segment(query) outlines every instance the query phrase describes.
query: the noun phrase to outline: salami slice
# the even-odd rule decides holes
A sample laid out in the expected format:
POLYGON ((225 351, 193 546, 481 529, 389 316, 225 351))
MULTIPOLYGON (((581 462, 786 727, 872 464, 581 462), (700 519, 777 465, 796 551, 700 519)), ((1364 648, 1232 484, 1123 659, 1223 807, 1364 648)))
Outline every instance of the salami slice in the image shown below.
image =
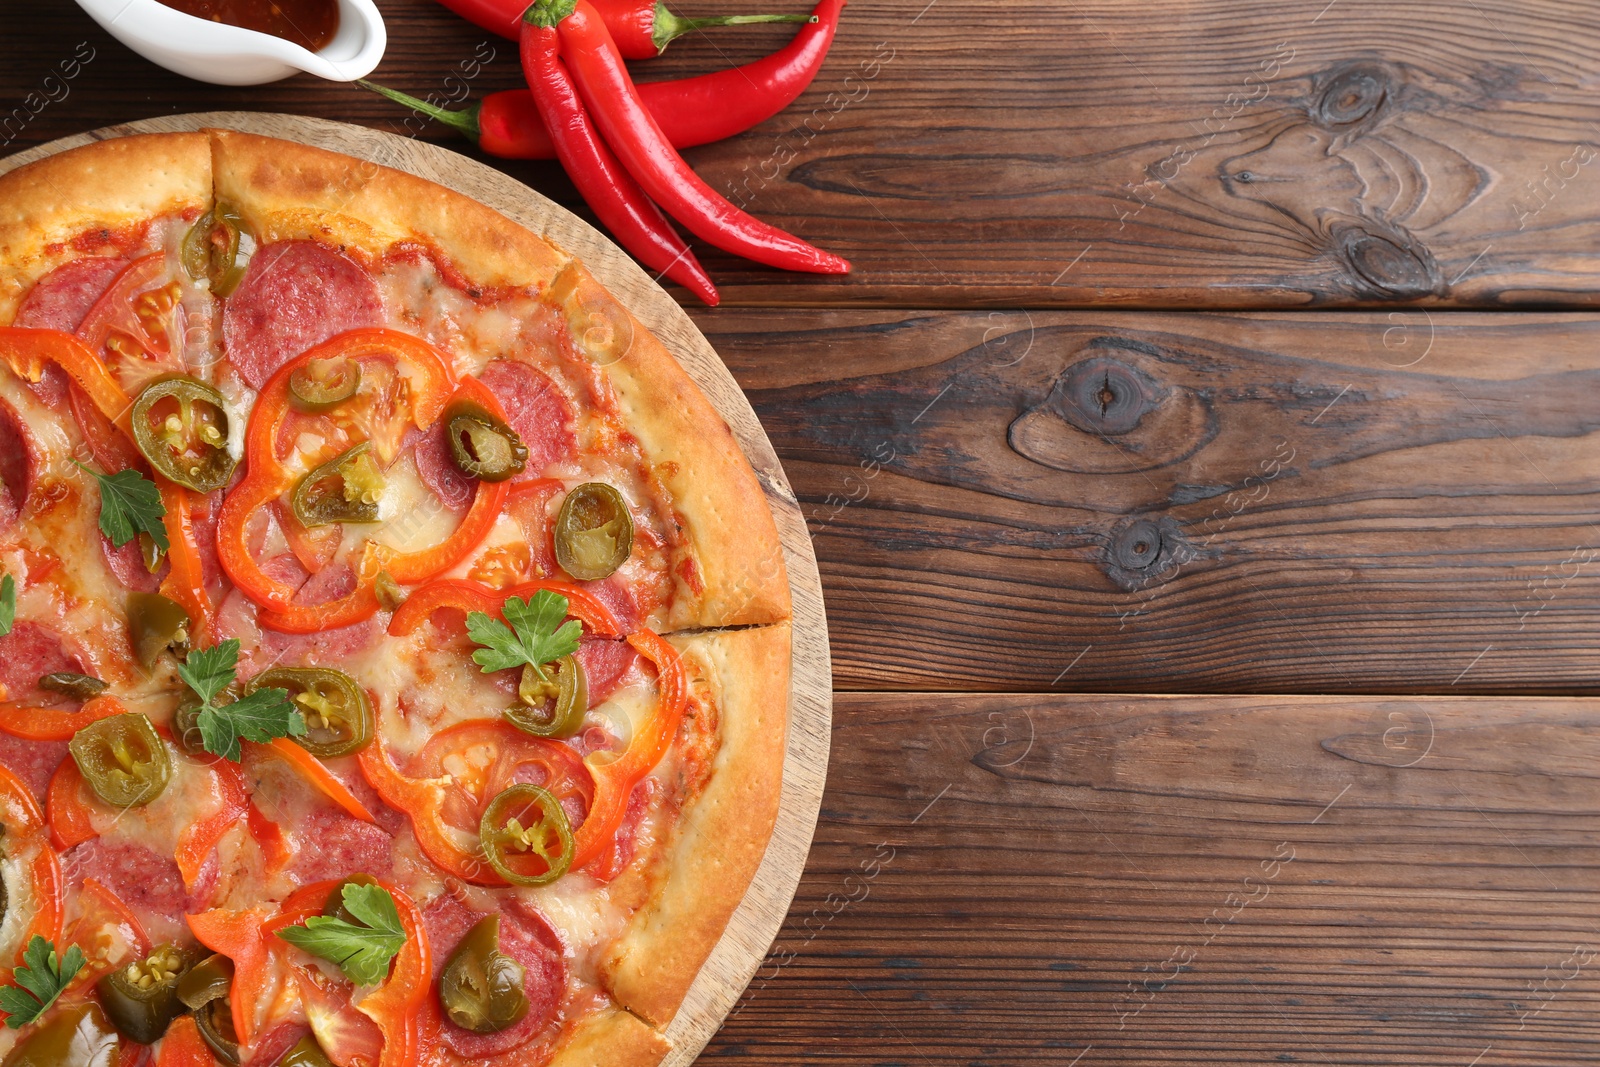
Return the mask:
POLYGON ((66 671, 82 673, 84 669, 80 660, 65 648, 60 634, 40 624, 25 620, 16 621, 10 632, 0 639, 0 686, 5 700, 25 704, 58 703, 59 697, 38 688, 38 680, 46 674, 66 671))
POLYGON ((639 658, 637 652, 623 640, 594 639, 586 638, 580 644, 576 657, 583 667, 590 705, 601 703, 615 692, 622 678, 639 658))
MULTIPOLYGON (((67 742, 42 742, 23 740, 0 732, 0 764, 17 776, 30 790, 44 808, 46 802, 50 777, 68 752, 67 742)), ((0 717, 16 713, 12 710, 0 709, 0 717)))
MULTIPOLYGON (((291 665, 299 661, 296 657, 324 664, 332 664, 365 648, 376 638, 378 632, 375 620, 369 620, 312 634, 285 634, 263 629, 262 648, 269 659, 291 665)), ((293 599, 296 604, 314 606, 336 600, 355 590, 356 576, 347 563, 332 563, 310 577, 290 553, 263 563, 263 569, 279 580, 289 582, 301 581, 293 599), (291 577, 295 571, 302 578, 291 577)))
POLYGON ((18 327, 49 329, 71 332, 76 331, 89 311, 121 271, 128 266, 128 261, 120 258, 86 257, 62 265, 41 278, 19 305, 13 324, 18 327))
MULTIPOLYGON (((516 1024, 498 1033, 478 1034, 460 1027, 446 1019, 440 1025, 440 1039, 459 1056, 471 1061, 497 1056, 525 1044, 544 1030, 554 1016, 567 980, 558 939, 541 917, 510 901, 501 911, 500 950, 524 966, 524 987, 529 1003, 528 1014, 516 1024)), ((430 948, 441 972, 465 934, 486 915, 470 908, 446 892, 428 903, 422 914, 430 948)))
POLYGON ((295 829, 298 847, 289 869, 301 884, 346 877, 355 873, 364 873, 383 878, 391 873, 393 840, 383 829, 355 818, 330 806, 316 809, 295 829))
POLYGON ((383 324, 383 306, 375 283, 359 265, 337 252, 313 241, 295 240, 266 245, 255 253, 240 285, 225 302, 223 316, 223 343, 226 354, 239 374, 252 388, 259 389, 281 365, 314 345, 349 330, 383 324))
POLYGON ((146 592, 157 592, 162 579, 170 569, 170 565, 164 559, 156 572, 149 571, 145 565, 139 540, 135 538, 118 547, 101 532, 100 543, 103 556, 111 573, 123 587, 131 591, 146 592))
POLYGON ((451 456, 443 420, 438 420, 427 432, 416 437, 413 454, 419 477, 425 486, 447 506, 454 510, 460 510, 470 503, 477 490, 477 480, 461 471, 451 456))
POLYGON ((510 426, 519 434, 529 451, 526 467, 518 479, 538 478, 553 463, 572 456, 576 448, 572 409, 566 397, 547 375, 523 362, 503 359, 489 362, 479 377, 501 403, 510 426))
POLYGON ((10 528, 16 521, 32 492, 36 475, 37 461, 30 437, 17 411, 6 401, 0 399, 0 532, 10 528))
POLYGON ((98 836, 72 848, 62 855, 63 876, 70 889, 80 886, 84 878, 92 877, 104 884, 128 905, 154 940, 167 940, 184 931, 183 917, 192 902, 175 861, 135 842, 98 836))

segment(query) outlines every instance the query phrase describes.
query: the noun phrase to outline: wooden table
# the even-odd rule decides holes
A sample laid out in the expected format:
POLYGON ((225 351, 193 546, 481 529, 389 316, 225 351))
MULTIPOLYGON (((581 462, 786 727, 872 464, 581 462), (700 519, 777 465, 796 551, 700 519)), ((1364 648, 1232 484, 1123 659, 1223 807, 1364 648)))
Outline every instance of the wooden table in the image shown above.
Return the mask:
MULTIPOLYGON (((1165 3, 857 0, 817 84, 784 115, 735 140, 688 153, 701 173, 766 217, 854 260, 848 280, 790 277, 704 253, 728 306, 694 316, 749 392, 811 517, 829 608, 838 692, 829 787, 807 876, 768 963, 705 1056, 747 1064, 1580 1064, 1600 1056, 1600 656, 1600 450, 1600 220, 1600 29, 1592 4, 1536 0, 1165 3)), ((113 122, 184 110, 254 108, 328 116, 406 132, 405 116, 375 97, 302 78, 256 89, 218 90, 165 74, 126 53, 71 6, 6 4, 0 51, 0 137, 11 150, 113 122)), ((385 0, 392 41, 379 80, 445 101, 516 85, 514 52, 421 0, 385 0)), ((648 70, 670 76, 751 58, 785 39, 782 27, 685 39, 648 70)), ((571 186, 552 165, 506 164, 506 171, 581 211, 571 186)))

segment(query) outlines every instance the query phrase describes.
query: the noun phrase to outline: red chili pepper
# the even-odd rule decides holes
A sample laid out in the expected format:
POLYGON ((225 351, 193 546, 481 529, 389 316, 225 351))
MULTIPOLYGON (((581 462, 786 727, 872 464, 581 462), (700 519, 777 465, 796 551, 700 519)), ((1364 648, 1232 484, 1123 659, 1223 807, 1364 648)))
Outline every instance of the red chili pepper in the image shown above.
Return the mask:
MULTIPOLYGON (((639 95, 669 141, 679 149, 723 140, 745 132, 788 107, 812 83, 831 46, 845 0, 823 0, 814 8, 811 19, 783 49, 751 63, 695 77, 637 84, 639 95)), ((555 148, 529 89, 499 91, 460 111, 444 109, 404 93, 363 80, 357 83, 448 125, 493 156, 518 159, 556 159, 555 148)))
MULTIPOLYGON (((671 41, 695 29, 723 26, 768 23, 798 23, 815 21, 815 17, 799 14, 768 14, 721 16, 690 19, 674 15, 658 0, 595 0, 596 7, 625 57, 629 59, 649 59, 660 55, 671 41)), ((483 28, 513 40, 519 40, 522 17, 527 5, 519 0, 440 0, 444 6, 483 28)))
MULTIPOLYGON (((714 191, 682 160, 646 109, 616 47, 589 0, 536 0, 525 17, 532 28, 556 28, 562 54, 600 132, 647 194, 699 237, 725 250, 774 267, 819 273, 848 273, 851 265, 845 260, 749 216, 714 191)), ((537 99, 542 89, 538 79, 529 79, 537 99)))
POLYGON ((720 302, 716 289, 696 258, 660 211, 618 161, 590 123, 559 56, 556 31, 526 25, 521 40, 521 61, 547 129, 552 132, 557 154, 583 196, 606 227, 643 265, 685 286, 710 307, 720 302))

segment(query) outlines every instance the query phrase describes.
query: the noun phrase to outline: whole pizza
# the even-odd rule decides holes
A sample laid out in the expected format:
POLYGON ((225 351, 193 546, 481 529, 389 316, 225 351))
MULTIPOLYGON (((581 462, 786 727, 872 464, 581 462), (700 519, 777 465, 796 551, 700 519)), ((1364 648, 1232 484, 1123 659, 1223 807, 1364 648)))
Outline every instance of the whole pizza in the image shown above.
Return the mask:
POLYGON ((216 130, 112 139, 44 159, 0 178, 0 1016, 4 1065, 654 1064, 670 1049, 662 1034, 754 875, 776 818, 789 702, 790 602, 778 534, 755 476, 724 423, 664 347, 568 253, 466 197, 406 174, 287 141, 216 130))

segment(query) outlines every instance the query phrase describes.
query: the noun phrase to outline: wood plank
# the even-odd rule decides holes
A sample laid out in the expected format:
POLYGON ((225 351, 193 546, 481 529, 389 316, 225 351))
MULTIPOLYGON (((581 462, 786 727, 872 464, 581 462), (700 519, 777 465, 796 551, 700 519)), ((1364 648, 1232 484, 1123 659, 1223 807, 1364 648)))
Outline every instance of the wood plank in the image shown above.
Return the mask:
POLYGON ((714 312, 696 318, 749 393, 806 510, 824 577, 837 684, 842 688, 1303 692, 1594 691, 1600 674, 1600 438, 1600 321, 1593 316, 1408 312, 1252 314, 1082 313, 714 312))
MULTIPOLYGON (((761 216, 853 258, 857 273, 844 281, 791 276, 704 254, 731 304, 1263 307, 1417 301, 1470 306, 1596 305, 1599 145, 1592 91, 1600 76, 1600 28, 1582 0, 1437 0, 1403 5, 1379 0, 1247 0, 1226 6, 1186 0, 1161 5, 981 1, 960 5, 891 0, 849 7, 834 52, 814 86, 786 112, 745 136, 688 154, 704 177, 761 216)), ((115 44, 72 5, 12 5, 0 67, 1 139, 13 148, 148 115, 209 108, 296 111, 449 141, 437 124, 410 123, 386 101, 306 77, 252 89, 205 87, 156 69, 115 44), (58 74, 82 41, 96 54, 68 84, 58 74)), ((514 51, 428 2, 384 3, 392 40, 378 79, 443 102, 520 84, 514 51)), ((642 78, 680 76, 748 60, 786 40, 782 26, 693 36, 639 71, 642 78)), ((571 207, 575 191, 553 164, 508 163, 505 170, 571 207)), ((686 15, 727 7, 686 2, 686 15)))
POLYGON ((1600 937, 1593 898, 1600 858, 1600 704, 1586 699, 1205 698, 864 694, 838 698, 829 784, 812 856, 793 909, 762 971, 706 1054, 769 1064, 1058 1064, 1331 1063, 1453 1067, 1591 1063, 1600 1034, 1600 937))

